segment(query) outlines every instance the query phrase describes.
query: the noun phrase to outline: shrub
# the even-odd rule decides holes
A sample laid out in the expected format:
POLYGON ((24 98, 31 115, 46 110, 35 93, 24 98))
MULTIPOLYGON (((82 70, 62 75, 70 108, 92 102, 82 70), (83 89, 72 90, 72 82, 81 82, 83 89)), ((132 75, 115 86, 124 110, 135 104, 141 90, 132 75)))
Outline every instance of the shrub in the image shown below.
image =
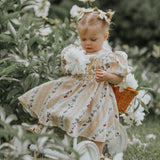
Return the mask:
POLYGON ((26 1, 22 3, 20 0, 8 1, 10 0, 6 0, 1 3, 0 9, 0 21, 2 25, 0 27, 0 60, 0 98, 0 104, 6 108, 9 108, 8 111, 13 112, 18 114, 20 120, 24 119, 24 115, 18 112, 23 112, 21 107, 17 107, 17 97, 19 96, 28 90, 40 84, 50 80, 55 79, 60 76, 64 76, 60 66, 60 53, 62 49, 68 44, 73 42, 75 38, 76 33, 73 31, 75 27, 70 27, 69 21, 66 17, 64 24, 60 19, 42 18, 35 17, 33 8, 30 8, 32 1, 26 1), (6 15, 2 16, 3 12, 6 15))

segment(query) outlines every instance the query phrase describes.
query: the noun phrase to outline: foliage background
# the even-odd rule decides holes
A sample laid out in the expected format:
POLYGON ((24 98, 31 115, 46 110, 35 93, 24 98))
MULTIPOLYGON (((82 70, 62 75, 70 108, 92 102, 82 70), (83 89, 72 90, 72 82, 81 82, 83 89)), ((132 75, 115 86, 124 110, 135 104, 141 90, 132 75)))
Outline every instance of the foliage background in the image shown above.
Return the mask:
MULTIPOLYGON (((23 112, 22 108, 18 105, 17 97, 37 85, 58 77, 63 75, 60 66, 60 52, 66 45, 75 41, 77 34, 75 29, 75 25, 71 25, 69 12, 73 4, 76 4, 82 7, 87 5, 81 2, 73 0, 64 1, 64 0, 50 1, 51 5, 49 12, 48 19, 39 18, 34 15, 33 9, 24 9, 30 2, 23 3, 19 0, 7 1, 1 2, 0 20, 1 24, 0 29, 0 88, 0 103, 7 111, 16 113, 18 117, 21 116, 21 120, 25 118, 18 112, 23 112), (52 31, 46 35, 40 33, 40 29, 48 28, 52 31)), ((125 0, 117 2, 118 1, 97 1, 93 3, 93 5, 103 9, 110 8, 117 11, 113 20, 112 30, 110 32, 110 36, 109 41, 113 49, 125 50, 126 51, 136 70, 135 75, 141 86, 151 88, 150 92, 154 98, 151 105, 154 111, 157 110, 156 106, 159 106, 159 82, 160 84, 159 77, 160 64, 159 66, 160 52, 159 39, 160 25, 158 19, 160 16, 158 11, 159 1, 152 1, 146 0, 145 2, 136 0, 132 2, 129 2, 125 0)))
MULTIPOLYGON (((33 9, 26 7, 30 5, 30 1, 17 0, 2 0, 0 3, 0 78, 0 105, 5 111, 7 115, 14 114, 17 116, 17 120, 13 121, 13 124, 20 124, 24 121, 35 121, 26 113, 18 102, 17 98, 28 90, 47 81, 57 78, 64 75, 61 69, 60 53, 63 48, 77 39, 77 31, 73 21, 70 20, 70 10, 73 5, 76 4, 81 7, 86 6, 85 4, 76 0, 50 0, 51 6, 49 12, 48 18, 42 18, 36 17, 33 9)), ((159 13, 160 4, 160 0, 136 0, 132 1, 122 0, 124 1, 108 0, 103 1, 101 0, 97 1, 92 5, 104 10, 109 8, 117 12, 113 18, 113 24, 110 33, 109 42, 113 49, 114 50, 125 50, 129 57, 129 62, 134 68, 134 73, 140 87, 145 87, 149 88, 148 92, 152 96, 152 100, 149 105, 149 110, 152 116, 160 116, 160 68, 159 61, 160 63, 160 11, 159 13)), ((1 133, 1 139, 4 139, 3 135, 1 133)))

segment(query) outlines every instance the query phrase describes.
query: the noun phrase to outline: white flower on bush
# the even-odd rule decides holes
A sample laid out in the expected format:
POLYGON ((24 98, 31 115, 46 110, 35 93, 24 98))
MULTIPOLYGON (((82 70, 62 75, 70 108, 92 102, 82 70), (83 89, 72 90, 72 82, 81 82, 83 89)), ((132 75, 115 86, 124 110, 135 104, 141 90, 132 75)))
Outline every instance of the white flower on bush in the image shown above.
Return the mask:
POLYGON ((147 136, 146 134, 146 140, 153 140, 151 139, 155 140, 156 139, 156 135, 152 134, 148 134, 147 136))
POLYGON ((129 87, 136 89, 138 86, 137 80, 135 78, 133 74, 129 73, 123 80, 120 84, 117 85, 121 88, 120 89, 119 88, 120 92, 129 87))
POLYGON ((140 90, 137 96, 138 99, 142 99, 143 98, 145 94, 145 90, 140 90))
POLYGON ((144 103, 146 105, 150 102, 151 98, 149 94, 148 93, 147 95, 145 90, 140 90, 139 93, 134 99, 129 106, 125 114, 122 114, 121 116, 126 124, 130 125, 130 126, 134 124, 137 126, 141 125, 145 115, 144 109, 141 104, 142 103, 144 103))
POLYGON ((70 11, 71 16, 74 17, 78 17, 83 8, 78 7, 80 6, 74 5, 73 5, 70 11))
POLYGON ((140 105, 137 110, 133 113, 133 118, 136 126, 137 126, 141 125, 143 120, 144 120, 145 113, 144 112, 144 108, 140 105))
POLYGON ((126 77, 126 85, 127 89, 129 87, 136 89, 138 86, 137 80, 135 79, 134 75, 130 73, 130 75, 129 73, 126 77))
POLYGON ((41 28, 39 29, 40 35, 45 36, 50 35, 48 34, 52 33, 52 29, 48 26, 45 28, 41 28))
POLYGON ((94 2, 96 0, 78 0, 85 3, 88 2, 94 2))
POLYGON ((151 96, 148 94, 146 94, 145 90, 140 90, 138 95, 137 96, 138 99, 141 100, 146 106, 151 100, 151 96))
POLYGON ((85 72, 86 64, 90 62, 87 56, 84 55, 85 51, 79 48, 79 47, 72 46, 69 48, 68 49, 64 55, 64 58, 66 61, 65 69, 70 72, 71 72, 72 75, 79 74, 84 74, 85 72))
POLYGON ((23 130, 22 126, 18 125, 14 125, 13 128, 16 132, 17 130, 17 136, 15 136, 11 142, 11 143, 15 148, 12 153, 12 154, 16 154, 17 157, 23 154, 24 155, 29 153, 28 148, 28 147, 31 142, 29 140, 25 140, 24 137, 24 128, 23 130))
POLYGON ((13 120, 17 120, 17 119, 16 115, 12 114, 11 114, 7 116, 5 111, 4 108, 0 107, 0 120, 6 123, 6 124, 10 124, 13 120))
POLYGON ((47 17, 48 15, 49 8, 50 6, 50 2, 46 0, 36 0, 36 3, 34 7, 35 15, 38 17, 47 17))
POLYGON ((132 136, 132 140, 129 139, 128 143, 131 145, 137 144, 139 147, 143 147, 141 146, 145 147, 149 144, 147 143, 140 142, 142 141, 139 139, 141 137, 138 135, 134 136, 133 134, 132 136))
POLYGON ((133 111, 132 109, 128 111, 124 114, 121 115, 121 116, 126 124, 131 126, 131 125, 135 124, 137 126, 141 125, 143 120, 144 120, 145 113, 144 112, 144 108, 140 105, 136 111, 133 111))

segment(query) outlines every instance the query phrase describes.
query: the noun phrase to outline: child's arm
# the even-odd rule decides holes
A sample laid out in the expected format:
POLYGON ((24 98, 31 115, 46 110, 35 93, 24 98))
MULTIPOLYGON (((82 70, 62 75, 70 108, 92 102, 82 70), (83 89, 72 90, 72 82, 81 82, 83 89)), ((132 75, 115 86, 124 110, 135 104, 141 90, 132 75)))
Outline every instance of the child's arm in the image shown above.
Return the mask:
POLYGON ((123 76, 118 75, 113 73, 109 73, 106 71, 99 69, 96 71, 96 75, 95 78, 97 82, 101 82, 106 81, 112 84, 116 84, 120 83, 123 79, 123 76))

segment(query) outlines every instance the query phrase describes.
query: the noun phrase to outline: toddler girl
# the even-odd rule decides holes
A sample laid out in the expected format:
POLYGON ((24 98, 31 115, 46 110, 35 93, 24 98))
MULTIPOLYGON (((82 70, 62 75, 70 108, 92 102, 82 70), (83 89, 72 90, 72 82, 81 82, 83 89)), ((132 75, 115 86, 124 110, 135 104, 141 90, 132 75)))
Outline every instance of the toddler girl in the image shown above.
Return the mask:
POLYGON ((121 82, 124 77, 128 74, 127 57, 125 53, 121 52, 113 52, 103 47, 103 42, 108 38, 110 22, 113 14, 114 13, 110 11, 106 13, 99 10, 90 9, 82 12, 79 17, 77 27, 81 43, 80 47, 73 45, 66 47, 62 52, 62 68, 66 71, 67 60, 65 59, 67 52, 73 48, 78 48, 84 51, 85 54, 85 58, 89 60, 86 64, 84 73, 78 74, 72 74, 69 76, 50 81, 32 89, 20 97, 19 99, 24 108, 33 116, 37 118, 42 125, 49 126, 56 126, 66 131, 69 136, 76 137, 81 136, 93 141, 99 149, 100 155, 102 152, 104 141, 115 138, 119 133, 119 115, 115 96, 111 86, 111 84, 117 84, 121 82))

